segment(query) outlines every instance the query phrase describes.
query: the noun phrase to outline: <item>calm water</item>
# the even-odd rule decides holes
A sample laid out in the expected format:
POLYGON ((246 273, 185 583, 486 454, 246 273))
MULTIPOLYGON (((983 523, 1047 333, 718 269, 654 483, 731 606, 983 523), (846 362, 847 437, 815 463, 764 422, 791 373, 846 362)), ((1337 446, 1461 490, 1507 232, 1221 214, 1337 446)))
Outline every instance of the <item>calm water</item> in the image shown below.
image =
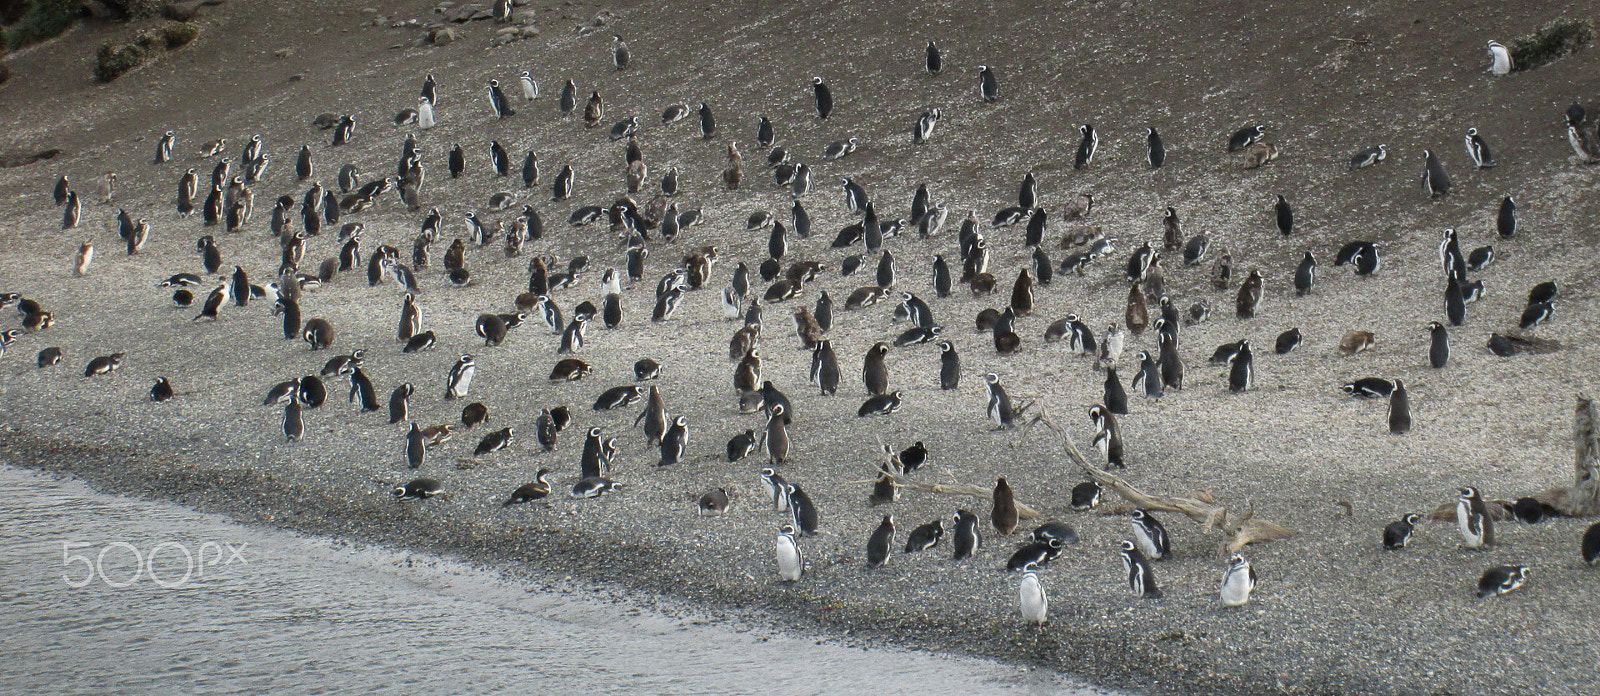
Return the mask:
POLYGON ((750 694, 927 693, 998 694, 1093 694, 1055 675, 975 660, 896 651, 851 649, 810 639, 668 617, 638 607, 537 592, 461 564, 410 553, 354 548, 337 541, 246 527, 181 507, 100 495, 83 485, 0 464, 0 626, 0 665, 8 693, 323 693, 342 692, 469 693, 492 691, 570 693, 750 694))

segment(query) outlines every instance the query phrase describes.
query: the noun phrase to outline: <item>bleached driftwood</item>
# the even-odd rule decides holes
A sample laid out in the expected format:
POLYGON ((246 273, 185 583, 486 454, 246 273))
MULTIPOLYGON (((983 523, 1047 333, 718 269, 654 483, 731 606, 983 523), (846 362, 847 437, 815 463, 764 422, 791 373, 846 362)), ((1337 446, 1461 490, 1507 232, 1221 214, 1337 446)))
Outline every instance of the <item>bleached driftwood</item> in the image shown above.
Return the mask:
POLYGON ((1130 503, 1145 510, 1178 512, 1201 524, 1204 532, 1219 530, 1224 534, 1223 554, 1236 553, 1247 545, 1290 538, 1296 534, 1295 530, 1270 521, 1254 518, 1253 504, 1242 513, 1237 513, 1214 501, 1208 493, 1201 492, 1189 497, 1145 493, 1125 480, 1090 463, 1077 447, 1068 433, 1042 413, 1034 418, 1034 422, 1043 424, 1061 437, 1062 446, 1069 459, 1099 484, 1116 492, 1130 503))

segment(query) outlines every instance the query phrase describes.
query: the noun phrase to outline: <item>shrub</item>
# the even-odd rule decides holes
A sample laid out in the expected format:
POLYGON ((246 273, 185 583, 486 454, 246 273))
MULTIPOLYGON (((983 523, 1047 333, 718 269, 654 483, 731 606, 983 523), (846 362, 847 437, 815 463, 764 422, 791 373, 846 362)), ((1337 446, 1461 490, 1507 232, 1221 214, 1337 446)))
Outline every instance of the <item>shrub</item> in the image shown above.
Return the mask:
POLYGON ((1593 30, 1589 23, 1579 20, 1561 19, 1550 23, 1537 30, 1534 34, 1514 40, 1508 47, 1513 63, 1513 69, 1518 71, 1538 68, 1562 58, 1585 45, 1592 38, 1593 30))
POLYGON ((160 30, 166 49, 171 50, 179 48, 186 45, 194 40, 200 32, 199 26, 192 22, 178 22, 165 25, 160 30))
POLYGON ((97 54, 94 70, 95 81, 105 83, 111 81, 170 50, 175 50, 193 41, 199 34, 199 25, 187 22, 175 22, 142 32, 134 37, 130 43, 118 47, 109 42, 102 45, 97 54))
POLYGON ((84 14, 85 10, 82 0, 35 0, 24 16, 11 29, 6 35, 8 47, 15 49, 58 36, 69 28, 84 14))
POLYGON ((94 76, 97 82, 108 83, 142 64, 146 57, 146 51, 136 44, 132 44, 116 47, 108 42, 101 46, 97 54, 94 70, 94 76))

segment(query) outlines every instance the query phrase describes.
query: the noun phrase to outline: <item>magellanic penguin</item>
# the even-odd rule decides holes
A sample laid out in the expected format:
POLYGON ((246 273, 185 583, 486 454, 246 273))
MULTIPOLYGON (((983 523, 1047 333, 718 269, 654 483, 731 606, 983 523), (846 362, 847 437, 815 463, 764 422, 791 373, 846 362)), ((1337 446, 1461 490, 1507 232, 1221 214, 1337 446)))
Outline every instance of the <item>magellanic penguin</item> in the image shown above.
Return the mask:
POLYGON ((1235 554, 1230 558, 1228 567, 1220 584, 1220 590, 1221 602, 1224 607, 1236 607, 1241 606, 1248 602, 1251 594, 1257 582, 1257 575, 1248 560, 1239 554, 1235 554))
POLYGON ((958 353, 952 343, 948 341, 942 341, 937 345, 941 352, 940 359, 940 390, 953 390, 959 388, 960 368, 960 361, 958 353))
POLYGON ((988 395, 988 403, 986 412, 990 420, 996 424, 996 429, 1010 429, 1013 425, 1013 413, 1010 399, 997 374, 992 372, 986 374, 985 378, 988 395))
POLYGON ((822 77, 813 77, 813 89, 814 105, 821 120, 827 120, 833 109, 833 98, 830 89, 822 77))
POLYGON ((1422 516, 1415 513, 1408 513, 1399 520, 1392 522, 1385 527, 1383 534, 1383 548, 1390 550, 1396 550, 1404 548, 1408 545, 1413 535, 1415 528, 1422 520, 1422 516))
POLYGON ((406 442, 404 450, 404 455, 406 462, 410 468, 415 469, 420 468, 425 461, 426 455, 426 439, 420 426, 414 420, 406 437, 406 442))
POLYGON ((1478 169, 1493 168, 1495 164, 1491 151, 1483 137, 1478 132, 1475 127, 1468 129, 1464 137, 1464 145, 1469 157, 1478 169))
POLYGON ((1130 522, 1138 548, 1143 557, 1153 560, 1160 560, 1171 557, 1170 545, 1167 533, 1163 525, 1150 513, 1142 509, 1135 509, 1130 514, 1130 522))
POLYGON ((454 364, 447 374, 447 388, 444 399, 451 400, 466 396, 469 392, 472 380, 475 375, 476 367, 474 358, 470 355, 463 354, 454 364))
POLYGON ((1096 405, 1089 410, 1089 417, 1097 429, 1093 442, 1094 446, 1106 457, 1108 466, 1125 469, 1124 445, 1117 420, 1112 412, 1105 405, 1096 405))
POLYGON ((794 483, 786 483, 785 487, 788 492, 789 508, 792 515, 793 523, 803 536, 816 536, 818 529, 819 519, 817 507, 806 492, 794 483))
POLYGON ((1496 76, 1504 76, 1514 69, 1512 57, 1507 47, 1491 39, 1487 44, 1487 51, 1491 61, 1490 65, 1487 71, 1496 76))
POLYGON ((945 531, 945 524, 943 519, 936 519, 928 523, 919 526, 912 530, 904 547, 904 553, 912 553, 926 550, 936 547, 943 536, 945 531))
POLYGON ((659 466, 668 466, 682 462, 688 442, 688 422, 687 417, 681 415, 676 417, 660 440, 660 457, 659 466))
POLYGON ((1152 170, 1160 170, 1164 164, 1166 157, 1166 148, 1162 138, 1154 127, 1147 127, 1146 131, 1147 149, 1147 160, 1152 170))
POLYGON ((1080 142, 1075 157, 1073 168, 1079 170, 1083 169, 1091 164, 1098 147, 1099 137, 1092 124, 1084 124, 1079 126, 1080 136, 1080 142))
POLYGON ((974 513, 961 508, 954 516, 954 530, 952 534, 953 559, 958 561, 972 557, 981 548, 982 540, 979 519, 974 513))
POLYGON ((1035 624, 1042 625, 1048 621, 1048 599, 1045 591, 1040 583, 1036 572, 1030 570, 1023 575, 1019 585, 1019 607, 1025 622, 1035 624))
POLYGON ((288 442, 292 443, 299 442, 304 435, 305 427, 302 415, 302 407, 298 401, 291 401, 285 408, 283 420, 283 431, 288 442))
POLYGON ((1471 486, 1460 487, 1456 509, 1456 521, 1463 540, 1460 548, 1473 549, 1484 549, 1495 545, 1494 522, 1478 489, 1471 486))
POLYGON ((926 45, 924 66, 926 71, 929 75, 937 75, 942 71, 943 65, 942 55, 939 49, 933 40, 929 40, 926 45))
POLYGON ((1430 366, 1435 369, 1440 369, 1447 365, 1450 355, 1449 337, 1448 331, 1444 325, 1436 321, 1429 323, 1428 328, 1430 332, 1430 349, 1429 354, 1430 366))
POLYGON ((1236 299, 1236 316, 1241 319, 1254 318, 1262 293, 1263 278, 1258 269, 1252 269, 1246 280, 1242 283, 1236 299))
POLYGON ((1000 98, 1000 94, 996 77, 993 70, 987 65, 978 65, 980 96, 983 102, 990 103, 996 102, 1000 98))
POLYGON ((1477 597, 1481 599, 1508 593, 1523 586, 1530 568, 1526 566, 1501 565, 1489 568, 1483 574, 1477 583, 1475 592, 1477 597))
POLYGON ((1265 134, 1266 126, 1258 125, 1244 127, 1231 135, 1227 144, 1227 152, 1232 153, 1242 150, 1254 144, 1265 134))
POLYGON ((394 488, 392 492, 397 499, 404 500, 411 499, 422 500, 442 494, 445 490, 443 484, 433 478, 417 478, 401 486, 394 488))
POLYGON ((771 464, 781 464, 787 462, 790 446, 790 441, 786 426, 784 406, 777 404, 771 408, 762 443, 771 464))
POLYGON ((1422 189, 1429 194, 1430 198, 1437 198, 1447 195, 1451 188, 1450 178, 1437 156, 1429 149, 1424 149, 1425 161, 1424 171, 1421 177, 1422 189))
POLYGON ((1315 284, 1317 262, 1312 252, 1306 251, 1294 274, 1293 284, 1297 296, 1303 296, 1311 292, 1315 284))
POLYGON ((1253 360, 1253 354, 1248 340, 1241 340, 1237 351, 1232 358, 1229 375, 1228 388, 1231 393, 1241 393, 1252 389, 1254 385, 1253 360))
POLYGON ((390 424, 398 423, 409 419, 409 398, 414 392, 414 386, 409 383, 403 383, 392 392, 389 404, 390 424))
POLYGON ((1012 490, 1005 477, 999 477, 993 491, 993 505, 991 513, 991 522, 999 535, 1008 536, 1016 529, 1019 519, 1019 514, 1012 490))
POLYGON ((1412 427, 1408 393, 1402 380, 1396 379, 1389 395, 1388 420, 1390 433, 1395 435, 1406 434, 1412 427))
POLYGON ((802 577, 804 568, 802 556, 795 538, 796 529, 791 525, 784 525, 780 530, 777 536, 775 546, 775 553, 778 566, 780 579, 785 582, 796 582, 802 577))
POLYGON ((1128 540, 1123 540, 1120 544, 1120 552, 1130 590, 1135 596, 1143 598, 1161 598, 1162 594, 1155 580, 1149 562, 1136 546, 1135 542, 1128 540))
POLYGON ((1600 521, 1589 527, 1581 540, 1581 558, 1586 564, 1593 566, 1600 562, 1600 521))
POLYGON ((892 515, 884 515, 879 525, 869 537, 866 553, 866 559, 869 567, 878 567, 883 565, 888 561, 893 542, 895 527, 892 515))
POLYGON ((1353 155, 1349 164, 1349 170, 1355 170, 1372 166, 1386 159, 1386 145, 1381 144, 1362 150, 1353 155))
POLYGON ((1138 355, 1140 363, 1139 369, 1129 384, 1135 389, 1143 388, 1147 397, 1160 399, 1164 392, 1159 365, 1154 357, 1147 351, 1140 351, 1138 355))

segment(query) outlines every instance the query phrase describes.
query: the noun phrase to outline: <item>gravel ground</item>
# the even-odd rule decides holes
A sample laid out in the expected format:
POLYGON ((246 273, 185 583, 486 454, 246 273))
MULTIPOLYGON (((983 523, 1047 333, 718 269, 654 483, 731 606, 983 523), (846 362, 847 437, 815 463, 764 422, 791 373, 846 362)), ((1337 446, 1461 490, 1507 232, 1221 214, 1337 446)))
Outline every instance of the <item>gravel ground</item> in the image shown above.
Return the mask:
MULTIPOLYGON (((490 49, 491 23, 467 23, 450 46, 415 46, 422 29, 376 26, 364 3, 303 3, 268 11, 236 3, 213 8, 197 44, 108 86, 89 84, 87 55, 118 28, 90 27, 8 59, 14 74, 0 106, 5 151, 65 147, 63 159, 0 172, 0 289, 40 300, 57 325, 13 343, 0 367, 7 461, 81 476, 100 489, 168 499, 252 522, 413 548, 635 594, 856 640, 978 655, 1069 672, 1096 684, 1143 693, 1583 693, 1599 657, 1591 604, 1597 576, 1575 553, 1584 521, 1504 526, 1497 549, 1460 552, 1453 527, 1427 525, 1409 550, 1384 553, 1377 540, 1387 521, 1446 502, 1465 483, 1506 499, 1569 482, 1572 396, 1595 389, 1594 191, 1600 171, 1572 163, 1558 119, 1575 94, 1594 95, 1595 53, 1499 79, 1484 74, 1483 41, 1518 36, 1560 14, 1563 4, 1333 7, 1301 20, 1288 5, 1196 7, 1179 3, 1070 3, 1040 13, 997 4, 848 2, 811 6, 535 5, 542 36, 490 49), (702 208, 707 221, 672 244, 654 243, 645 282, 624 285, 625 325, 590 331, 588 379, 548 383, 558 338, 530 325, 488 349, 471 332, 478 312, 510 310, 527 265, 492 248, 468 250, 474 285, 452 289, 436 267, 421 275, 424 325, 441 336, 434 350, 403 356, 394 339, 400 296, 349 273, 301 299, 304 318, 327 317, 339 331, 331 353, 285 341, 266 304, 224 308, 220 322, 195 321, 154 284, 177 271, 198 272, 199 221, 174 216, 171 191, 203 142, 227 136, 230 156, 258 132, 275 164, 257 190, 257 220, 237 235, 216 232, 225 256, 263 283, 279 261, 265 224, 273 197, 305 190, 291 175, 295 151, 310 141, 325 185, 346 161, 373 175, 390 172, 404 134, 390 124, 428 71, 440 80, 439 128, 418 135, 430 176, 423 198, 446 214, 444 242, 466 234, 458 216, 504 189, 541 208, 549 234, 523 254, 590 255, 590 274, 555 297, 564 309, 600 297, 599 270, 624 262, 605 229, 564 224, 577 205, 610 203, 624 186, 622 148, 554 108, 565 78, 606 96, 605 125, 636 114, 653 180, 675 165, 685 173, 680 208, 702 208), (812 239, 791 239, 791 256, 830 267, 799 303, 826 289, 839 304, 872 270, 842 279, 829 240, 853 218, 840 206, 839 176, 863 182, 885 218, 902 216, 919 181, 953 211, 941 237, 890 239, 903 286, 926 298, 964 358, 962 388, 940 392, 934 347, 896 349, 887 357, 891 387, 908 393, 900 414, 860 421, 859 362, 871 343, 897 335, 889 305, 838 314, 831 338, 844 375, 838 397, 817 396, 789 317, 796 300, 766 308, 765 373, 795 401, 790 479, 804 485, 822 509, 822 535, 802 541, 809 574, 793 587, 777 583, 771 542, 780 518, 760 502, 759 457, 728 465, 721 457, 725 440, 762 420, 738 413, 718 295, 734 263, 764 258, 767 235, 742 231, 748 214, 765 208, 785 220, 790 196, 773 189, 752 136, 761 113, 814 173, 812 239), (1123 313, 1121 263, 1141 239, 1158 243, 1165 205, 1230 250, 1239 274, 1260 267, 1268 279, 1257 319, 1232 318, 1233 294, 1209 290, 1208 268, 1167 267, 1167 289, 1181 307, 1204 298, 1217 315, 1181 334, 1188 388, 1152 402, 1135 393, 1124 427, 1131 482, 1153 492, 1204 491, 1299 530, 1298 536, 1247 550, 1263 581, 1244 609, 1218 606, 1219 538, 1168 514, 1176 558, 1156 565, 1165 600, 1131 598, 1114 547, 1130 533, 1124 517, 1067 512, 1068 490, 1081 479, 1047 437, 989 430, 981 374, 997 371, 1015 397, 1034 401, 1087 445, 1102 375, 1041 336, 1049 322, 1074 311, 1099 332, 1123 313), (955 564, 944 547, 867 570, 863 545, 885 510, 865 501, 880 442, 899 448, 924 440, 934 464, 913 479, 985 486, 1006 475, 1023 501, 1075 526, 1083 540, 1041 574, 1055 606, 1043 631, 1021 624, 1005 562, 1014 541, 990 536, 977 559, 955 564), (1052 211, 1083 190, 1097 195, 1090 222, 1120 240, 1118 255, 1040 290, 1019 356, 999 357, 971 319, 1008 296, 933 298, 927 266, 935 252, 955 259, 954 232, 968 209, 986 221, 1031 168, 1052 211), (297 445, 282 441, 279 409, 259 405, 267 388, 360 347, 381 400, 401 381, 417 384, 411 411, 422 425, 457 421, 461 402, 443 401, 444 375, 460 350, 480 364, 470 399, 488 404, 490 420, 432 453, 424 472, 445 481, 449 495, 419 504, 395 504, 387 490, 411 477, 401 461, 404 428, 348 405, 339 381, 297 445), (1438 233, 1455 226, 1466 250, 1493 243, 1497 256, 1443 371, 1428 368, 1426 322, 1441 318, 1438 233), (625 411, 588 410, 602 389, 631 382, 634 360, 657 358, 668 411, 690 419, 689 462, 664 470, 625 411), (620 439, 619 494, 502 509, 498 503, 545 465, 563 488, 575 479, 583 432, 596 424, 620 439), (1536 331, 1563 350, 1500 360, 1481 347, 1490 332, 1514 327, 1529 286, 1553 278, 1564 287, 1555 320, 1536 331), (540 154, 546 182, 567 162, 579 171, 574 199, 559 203, 487 174, 487 138, 540 154), (689 294, 672 321, 648 322, 654 282, 690 249, 708 243, 721 252, 708 290, 689 294), (1406 379, 1417 427, 1403 438, 1387 435, 1383 404, 1344 398, 1339 384, 1366 375, 1406 379), (145 252, 126 258, 91 181, 118 171, 117 203, 154 227, 145 252), (1240 337, 1258 345, 1256 390, 1232 396, 1210 350, 1240 337), (1255 172, 1222 153, 1229 132, 1260 121, 1283 157, 1255 172), (543 96, 496 123, 481 90, 491 76, 512 87, 523 68, 540 79, 543 96), (1469 592, 1482 569, 1504 562, 1534 566, 1527 588, 1484 602, 1469 592), (1379 242, 1385 266, 1366 280, 1332 267, 1332 252, 1352 238, 1379 242), (81 229, 62 234, 49 189, 66 172, 87 196, 81 229), (1451 196, 1431 203, 1416 185, 1424 146, 1439 152, 1456 181, 1451 196), (662 129, 659 111, 681 101, 712 104, 720 131, 707 143, 689 121, 662 129), (561 404, 575 413, 556 453, 540 453, 532 427, 540 408, 561 404), (335 151, 309 123, 320 112, 356 113, 356 141, 335 151), (1469 125, 1488 135, 1500 167, 1474 173, 1458 143, 1469 125), (723 518, 697 518, 692 499, 709 486, 727 486, 739 504, 723 518), (733 193, 716 186, 728 139, 745 150, 746 187, 733 193), (517 427, 514 446, 457 469, 487 428, 517 427), (1069 167, 1079 122, 1101 129, 1100 154, 1084 172, 1069 167), (1523 230, 1511 242, 1494 239, 1494 208, 1505 194, 1518 199, 1523 230), (1153 122, 1168 139, 1168 166, 1152 175, 1143 164, 1143 127, 1153 122), (1323 264, 1315 292, 1296 298, 1289 281, 1307 249, 1323 264), (1300 227, 1286 239, 1272 228, 1271 201, 1281 192, 1296 205, 1300 227), (913 146, 907 132, 928 105, 945 113, 931 144, 913 146), (823 123, 810 108, 812 74, 833 85, 837 110, 823 123), (1391 156, 1373 170, 1346 172, 1353 151, 1382 141, 1391 156), (1375 350, 1340 358, 1338 337, 1355 328, 1377 333, 1375 350), (997 69, 1003 100, 978 102, 974 65, 997 69), (114 376, 84 379, 83 365, 114 350, 129 356, 114 376), (945 47, 946 73, 930 79, 919 68, 926 37, 945 47), (177 162, 150 165, 155 140, 168 128, 180 131, 177 162), (635 64, 619 74, 608 63, 612 31, 629 37, 635 64), (820 162, 824 144, 855 135, 863 148, 840 162, 820 162), (1307 342, 1289 356, 1269 355, 1274 336, 1298 325, 1307 342), (469 174, 449 181, 444 155, 456 141, 469 150, 469 174), (100 250, 87 277, 72 276, 72 253, 87 238, 100 250), (146 389, 164 374, 181 394, 171 404, 150 403, 146 389), (47 345, 65 349, 63 365, 39 370, 31 357, 47 345)), ((365 242, 409 249, 420 219, 390 198, 364 214, 365 242)), ((892 507, 901 532, 965 506, 987 514, 987 502, 910 491, 892 507)), ((988 231, 1002 288, 1026 262, 1020 229, 988 231)), ((384 6, 387 21, 435 21, 431 3, 384 6)), ((309 243, 307 266, 339 251, 327 233, 309 243)), ((1148 331, 1127 352, 1156 348, 1148 331)))

